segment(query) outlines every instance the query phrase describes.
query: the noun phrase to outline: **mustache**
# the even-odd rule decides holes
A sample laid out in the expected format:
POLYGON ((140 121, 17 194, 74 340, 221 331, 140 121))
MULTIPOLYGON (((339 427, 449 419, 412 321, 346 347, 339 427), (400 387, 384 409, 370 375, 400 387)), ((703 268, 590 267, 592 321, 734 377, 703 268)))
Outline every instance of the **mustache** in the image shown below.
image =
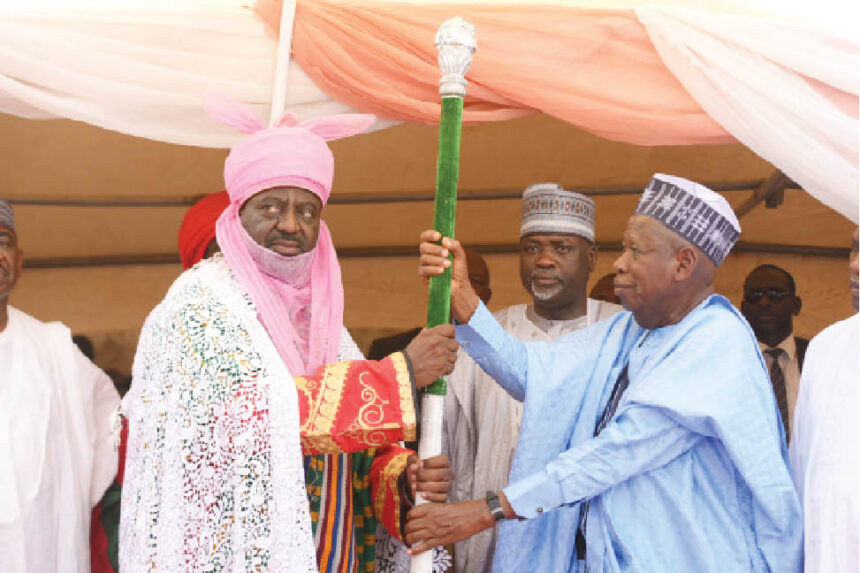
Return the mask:
POLYGON ((280 231, 274 231, 267 237, 267 247, 279 240, 296 242, 302 247, 306 246, 304 238, 299 233, 288 233, 280 231))
POLYGON ((555 280, 561 283, 564 283, 564 280, 561 274, 554 272, 549 272, 540 270, 536 270, 529 274, 529 278, 530 282, 540 279, 548 279, 555 280))

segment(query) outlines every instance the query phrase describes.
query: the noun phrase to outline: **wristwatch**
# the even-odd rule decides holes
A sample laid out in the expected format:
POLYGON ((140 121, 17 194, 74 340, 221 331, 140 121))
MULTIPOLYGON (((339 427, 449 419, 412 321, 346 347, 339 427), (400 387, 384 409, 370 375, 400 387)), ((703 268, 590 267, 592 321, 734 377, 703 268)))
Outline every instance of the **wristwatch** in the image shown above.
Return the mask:
POLYGON ((504 510, 501 506, 498 495, 492 491, 487 491, 485 499, 492 515, 495 521, 501 521, 506 519, 506 515, 504 510))

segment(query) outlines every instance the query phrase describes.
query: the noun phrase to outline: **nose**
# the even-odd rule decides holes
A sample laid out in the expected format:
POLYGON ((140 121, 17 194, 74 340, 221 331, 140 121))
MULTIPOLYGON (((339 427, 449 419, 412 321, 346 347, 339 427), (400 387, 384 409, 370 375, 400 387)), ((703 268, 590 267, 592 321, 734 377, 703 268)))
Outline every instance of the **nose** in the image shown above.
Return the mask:
POLYGON ((762 307, 770 307, 773 302, 767 293, 762 293, 760 298, 757 304, 757 306, 762 307))
POLYGON ((557 264, 555 260, 551 255, 550 249, 546 248, 539 251, 538 257, 535 263, 537 267, 542 268, 554 268, 557 264))
POLYGON ((626 260, 625 258, 626 254, 623 250, 620 256, 619 255, 613 263, 613 269, 616 274, 621 274, 626 273, 626 260))
POLYGON ((278 216, 277 229, 283 232, 292 234, 298 232, 298 219, 293 209, 287 209, 278 216))

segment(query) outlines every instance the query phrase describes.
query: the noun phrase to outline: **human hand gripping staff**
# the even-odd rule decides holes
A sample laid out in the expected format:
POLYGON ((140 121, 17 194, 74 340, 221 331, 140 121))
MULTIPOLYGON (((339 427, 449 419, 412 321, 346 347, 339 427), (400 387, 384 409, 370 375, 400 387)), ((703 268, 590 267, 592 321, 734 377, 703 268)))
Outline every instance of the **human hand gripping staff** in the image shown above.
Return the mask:
MULTIPOLYGON (((499 520, 517 518, 503 491, 499 491, 494 500, 482 499, 446 504, 430 504, 417 507, 410 511, 405 529, 406 539, 414 559, 433 547, 459 542, 495 525, 499 520)), ((451 276, 450 314, 453 319, 460 323, 467 323, 478 307, 480 299, 470 284, 466 255, 459 241, 442 235, 436 230, 428 230, 421 233, 419 275, 427 281, 446 274, 451 276)))
MULTIPOLYGON (((461 18, 453 18, 443 23, 436 35, 436 45, 439 52, 438 60, 442 73, 440 82, 441 108, 438 155, 437 160, 437 182, 434 219, 434 228, 447 237, 454 233, 463 102, 466 91, 465 76, 476 48, 474 27, 461 18)), ((444 379, 440 379, 423 391, 421 422, 422 438, 419 447, 419 457, 423 460, 441 454, 443 400, 448 387, 444 379)), ((450 311, 451 277, 449 272, 430 279, 427 326, 432 327, 449 321, 450 311)), ((433 564, 431 551, 412 558, 411 573, 431 573, 433 564)), ((420 505, 426 501, 419 492, 415 502, 420 505)))

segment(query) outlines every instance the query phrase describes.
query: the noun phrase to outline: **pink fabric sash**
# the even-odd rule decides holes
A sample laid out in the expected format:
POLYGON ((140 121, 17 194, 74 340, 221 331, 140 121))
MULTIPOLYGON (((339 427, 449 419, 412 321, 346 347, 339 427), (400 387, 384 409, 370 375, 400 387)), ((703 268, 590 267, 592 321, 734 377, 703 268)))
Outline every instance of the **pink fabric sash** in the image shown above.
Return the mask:
POLYGON ((326 141, 350 136, 366 130, 375 120, 375 116, 355 114, 319 118, 300 124, 294 114, 286 113, 275 127, 267 128, 242 105, 219 96, 206 95, 203 106, 214 118, 250 135, 233 147, 225 163, 224 178, 231 202, 216 223, 216 237, 228 264, 256 306, 258 315, 291 373, 295 375, 307 374, 322 364, 336 360, 343 321, 343 289, 339 264, 328 227, 322 220, 316 247, 309 254, 286 258, 281 264, 267 253, 252 252, 255 246, 242 225, 239 215, 242 205, 255 194, 274 187, 291 186, 307 189, 320 197, 324 207, 330 194, 334 171, 334 160, 326 141), (301 324, 310 305, 310 325, 301 324))

